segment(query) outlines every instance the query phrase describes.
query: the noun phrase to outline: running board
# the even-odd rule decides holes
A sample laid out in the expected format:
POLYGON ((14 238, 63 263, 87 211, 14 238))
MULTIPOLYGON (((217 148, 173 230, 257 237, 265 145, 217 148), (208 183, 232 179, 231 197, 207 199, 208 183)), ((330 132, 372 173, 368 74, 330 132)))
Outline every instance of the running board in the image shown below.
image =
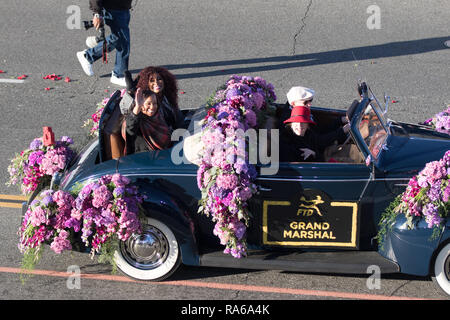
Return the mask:
POLYGON ((280 252, 257 250, 249 250, 247 258, 238 259, 225 254, 221 251, 207 253, 200 256, 200 266, 219 267, 265 270, 277 270, 307 272, 332 273, 367 274, 369 266, 375 266, 379 267, 381 273, 396 273, 400 271, 399 266, 394 262, 383 257, 375 251, 352 251, 330 252, 280 252))

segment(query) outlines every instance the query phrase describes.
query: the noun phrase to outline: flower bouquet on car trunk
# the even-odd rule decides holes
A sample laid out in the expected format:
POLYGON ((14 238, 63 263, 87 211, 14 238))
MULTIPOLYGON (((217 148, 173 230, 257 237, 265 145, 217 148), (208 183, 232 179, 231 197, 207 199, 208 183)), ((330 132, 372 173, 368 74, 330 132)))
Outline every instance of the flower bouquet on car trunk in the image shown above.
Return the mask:
POLYGON ((53 132, 50 127, 43 127, 44 136, 33 140, 27 149, 23 150, 12 159, 8 170, 10 178, 6 184, 9 186, 18 184, 23 195, 29 195, 38 188, 39 185, 44 186, 49 185, 52 177, 55 173, 63 171, 65 167, 72 159, 76 154, 69 146, 74 143, 70 137, 64 136, 59 140, 55 141, 53 132))

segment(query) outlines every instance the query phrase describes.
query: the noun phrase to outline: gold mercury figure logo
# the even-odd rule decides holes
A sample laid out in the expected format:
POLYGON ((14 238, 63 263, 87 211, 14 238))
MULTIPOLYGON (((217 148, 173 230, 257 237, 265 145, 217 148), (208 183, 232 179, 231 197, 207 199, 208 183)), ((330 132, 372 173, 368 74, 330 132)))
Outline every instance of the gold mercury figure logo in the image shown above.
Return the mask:
POLYGON ((306 200, 306 199, 303 195, 300 199, 301 202, 297 211, 297 216, 301 215, 304 216, 311 216, 315 211, 319 216, 323 216, 322 215, 319 208, 317 207, 319 204, 323 204, 324 202, 321 197, 322 196, 316 195, 316 199, 310 200, 306 200))

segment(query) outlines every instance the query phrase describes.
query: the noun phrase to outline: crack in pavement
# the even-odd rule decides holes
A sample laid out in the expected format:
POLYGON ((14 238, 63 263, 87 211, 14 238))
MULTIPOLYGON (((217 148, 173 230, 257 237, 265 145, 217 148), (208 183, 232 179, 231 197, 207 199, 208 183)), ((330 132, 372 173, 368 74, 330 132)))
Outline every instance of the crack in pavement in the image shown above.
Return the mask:
MULTIPOLYGON (((245 275, 245 280, 243 281, 244 285, 248 285, 249 275, 248 271, 245 275)), ((241 292, 241 290, 237 290, 235 293, 235 298, 234 296, 233 300, 238 300, 239 296, 241 292)))
POLYGON ((313 0, 310 0, 306 8, 305 14, 301 20, 301 24, 302 24, 294 36, 293 46, 291 55, 295 55, 296 51, 297 37, 301 36, 306 25, 305 21, 307 17, 309 12, 312 5, 313 0))

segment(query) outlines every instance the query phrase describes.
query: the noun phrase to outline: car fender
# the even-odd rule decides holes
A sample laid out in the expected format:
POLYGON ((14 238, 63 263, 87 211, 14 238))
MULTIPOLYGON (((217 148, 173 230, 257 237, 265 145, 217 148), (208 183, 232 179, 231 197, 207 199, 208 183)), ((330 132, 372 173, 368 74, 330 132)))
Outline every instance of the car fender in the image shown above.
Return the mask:
POLYGON ((172 231, 176 237, 180 247, 182 262, 187 265, 199 265, 199 258, 198 247, 195 235, 196 233, 194 222, 189 215, 186 208, 183 208, 183 204, 170 197, 168 194, 154 187, 147 183, 142 183, 139 178, 138 181, 132 181, 138 187, 140 195, 144 196, 144 201, 142 205, 146 216, 160 221, 166 224, 172 231))
POLYGON ((422 219, 415 223, 414 227, 410 229, 407 223, 407 219, 403 214, 399 214, 384 239, 383 244, 379 249, 379 253, 385 257, 397 263, 400 267, 400 272, 407 274, 422 276, 426 276, 430 274, 431 269, 437 249, 441 244, 446 243, 450 240, 450 232, 449 228, 450 222, 447 223, 443 233, 438 236, 434 236, 433 232, 433 228, 429 228, 426 222, 422 219))

